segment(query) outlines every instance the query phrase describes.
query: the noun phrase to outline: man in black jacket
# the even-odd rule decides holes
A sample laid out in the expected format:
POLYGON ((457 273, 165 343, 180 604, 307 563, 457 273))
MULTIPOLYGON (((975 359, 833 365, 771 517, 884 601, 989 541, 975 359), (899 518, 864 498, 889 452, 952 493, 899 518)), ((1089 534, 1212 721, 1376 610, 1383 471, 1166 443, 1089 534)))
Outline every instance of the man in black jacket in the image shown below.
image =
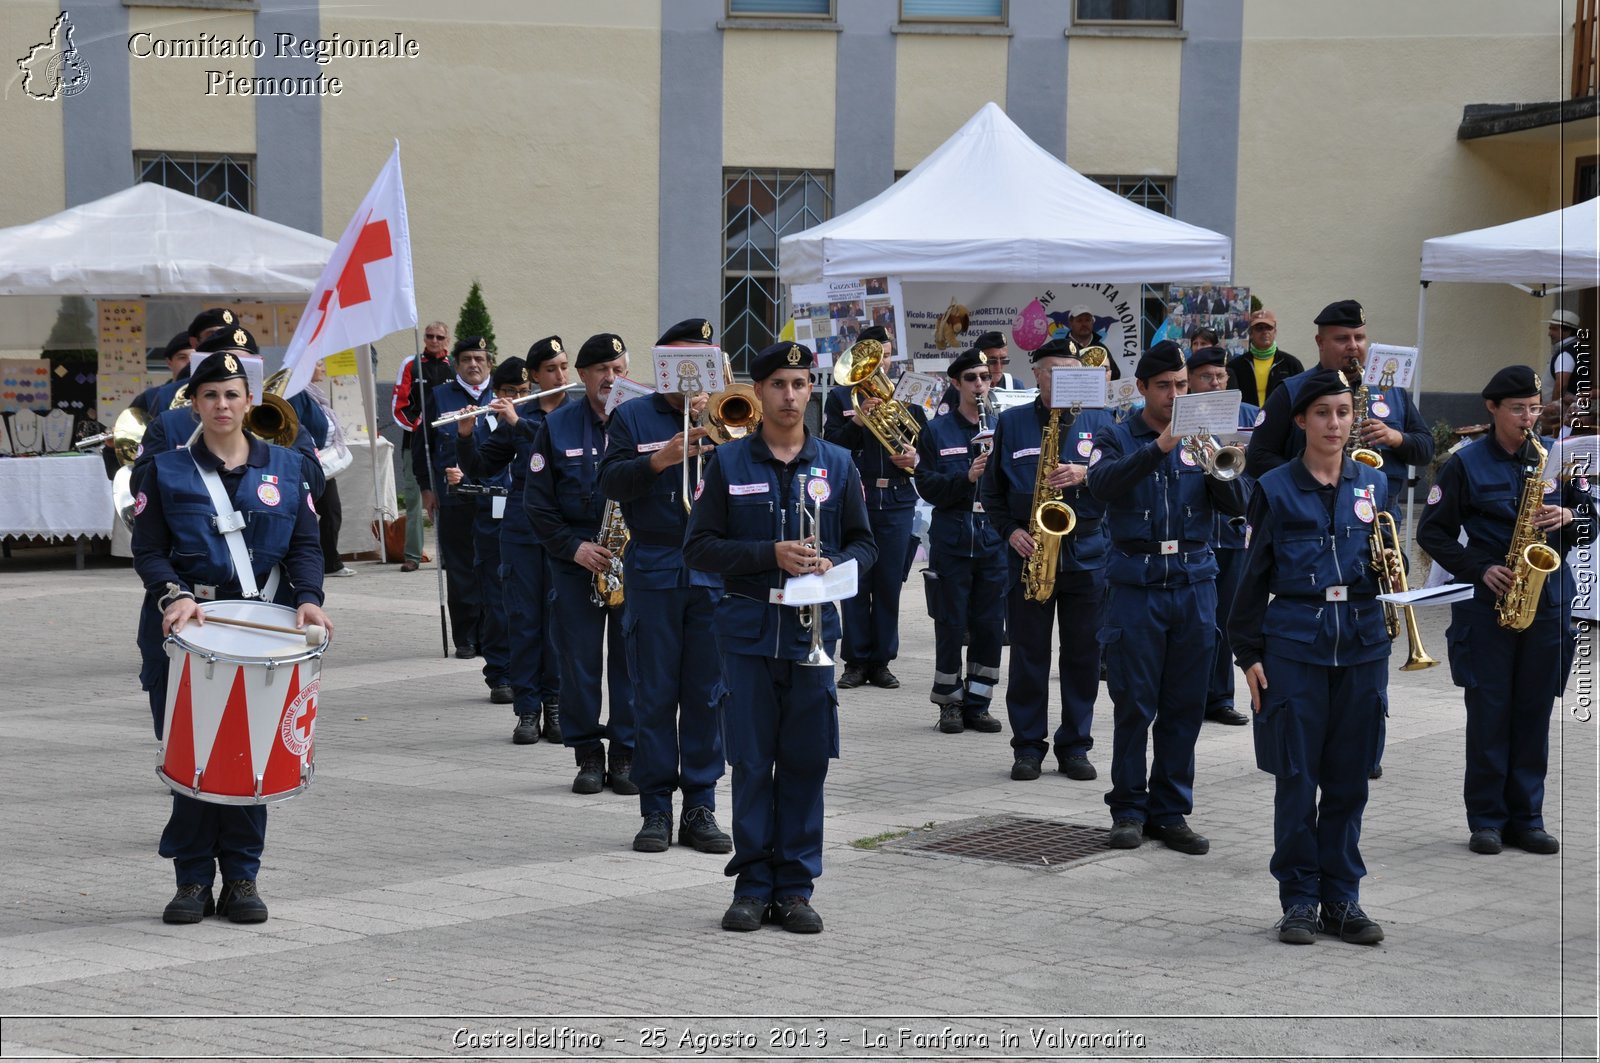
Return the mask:
POLYGON ((1263 309, 1253 312, 1249 319, 1249 349, 1228 363, 1229 388, 1242 392, 1242 402, 1264 408, 1266 398, 1286 380, 1303 372, 1305 368, 1296 357, 1277 348, 1277 322, 1273 311, 1263 309))

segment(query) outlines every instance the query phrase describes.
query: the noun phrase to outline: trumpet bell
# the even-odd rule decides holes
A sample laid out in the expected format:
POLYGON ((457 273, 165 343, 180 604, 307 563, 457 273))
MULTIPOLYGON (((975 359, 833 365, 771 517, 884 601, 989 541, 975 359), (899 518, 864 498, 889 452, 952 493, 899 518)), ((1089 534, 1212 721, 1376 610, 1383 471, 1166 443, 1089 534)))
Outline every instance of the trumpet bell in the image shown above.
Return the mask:
POLYGON ((1109 359, 1109 351, 1103 345, 1091 345, 1078 348, 1076 356, 1083 367, 1103 367, 1109 359))
POLYGON ((1210 459, 1207 473, 1219 481, 1230 482, 1238 478, 1245 468, 1245 451, 1235 444, 1217 449, 1210 459))
POLYGON ((1370 467, 1374 469, 1382 469, 1384 462, 1382 456, 1372 449, 1359 447, 1352 450, 1349 455, 1353 461, 1370 467))
POLYGON ((267 442, 284 447, 291 447, 298 436, 300 427, 297 415, 287 401, 275 393, 264 388, 260 404, 251 408, 246 415, 244 425, 246 430, 267 442))
POLYGON ((859 340, 834 364, 833 375, 835 382, 840 385, 860 388, 870 396, 886 399, 893 397, 893 391, 883 370, 884 348, 880 340, 859 340))
POLYGON ((762 414, 761 405, 753 386, 741 383, 733 383, 726 389, 711 396, 707 406, 705 419, 708 436, 714 443, 723 444, 747 435, 760 422, 762 414))

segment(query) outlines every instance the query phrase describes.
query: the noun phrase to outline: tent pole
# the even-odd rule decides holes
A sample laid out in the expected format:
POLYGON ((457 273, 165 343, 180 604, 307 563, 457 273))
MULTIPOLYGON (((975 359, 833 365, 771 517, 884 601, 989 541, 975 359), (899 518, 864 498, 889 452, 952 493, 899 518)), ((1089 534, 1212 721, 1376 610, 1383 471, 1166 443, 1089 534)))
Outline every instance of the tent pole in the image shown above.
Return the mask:
MULTIPOLYGON (((1418 316, 1416 333, 1417 359, 1412 384, 1412 402, 1421 415, 1421 387, 1422 371, 1425 364, 1424 343, 1427 292, 1430 282, 1424 279, 1420 283, 1418 316)), ((1416 479, 1418 474, 1414 471, 1408 479, 1407 520, 1411 541, 1408 553, 1412 558, 1416 557, 1416 542, 1417 520, 1415 509, 1416 479)))
MULTIPOLYGON (((424 366, 424 350, 419 328, 413 325, 414 341, 417 352, 413 366, 414 384, 419 390, 421 411, 419 424, 414 434, 413 447, 420 440, 423 447, 424 460, 428 475, 428 489, 435 496, 434 533, 436 577, 439 607, 442 657, 449 658, 449 636, 448 632, 444 567, 440 537, 441 533, 439 516, 441 490, 434 484, 429 443, 431 428, 429 424, 424 366)), ((426 520, 427 507, 423 506, 423 515, 426 520)), ((423 489, 419 480, 419 491, 423 489)))
POLYGON ((379 438, 376 425, 376 405, 375 374, 376 350, 370 342, 367 346, 367 360, 364 367, 358 356, 358 364, 358 377, 363 385, 363 400, 369 437, 373 493, 380 529, 378 537, 380 558, 380 563, 387 564, 386 539, 386 504, 380 492, 380 480, 378 469, 379 438))

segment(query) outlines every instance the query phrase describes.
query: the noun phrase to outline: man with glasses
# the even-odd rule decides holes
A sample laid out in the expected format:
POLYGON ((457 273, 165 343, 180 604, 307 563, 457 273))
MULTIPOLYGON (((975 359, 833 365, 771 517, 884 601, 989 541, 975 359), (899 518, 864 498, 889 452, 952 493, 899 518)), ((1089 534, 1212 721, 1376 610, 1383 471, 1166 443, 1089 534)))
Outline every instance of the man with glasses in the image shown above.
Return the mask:
POLYGON ((1244 402, 1262 408, 1267 398, 1288 379, 1305 371, 1302 363, 1293 355, 1278 348, 1276 315, 1272 310, 1261 309, 1253 312, 1249 317, 1248 350, 1236 357, 1227 366, 1230 387, 1241 392, 1244 402))
POLYGON ((406 540, 401 571, 414 572, 419 568, 423 552, 424 526, 422 496, 409 451, 413 436, 422 418, 422 391, 441 386, 454 376, 448 357, 449 329, 442 321, 428 323, 424 331, 424 351, 402 363, 395 383, 392 410, 395 421, 401 428, 401 491, 406 507, 406 540), (420 366, 422 374, 420 387, 417 375, 420 366))

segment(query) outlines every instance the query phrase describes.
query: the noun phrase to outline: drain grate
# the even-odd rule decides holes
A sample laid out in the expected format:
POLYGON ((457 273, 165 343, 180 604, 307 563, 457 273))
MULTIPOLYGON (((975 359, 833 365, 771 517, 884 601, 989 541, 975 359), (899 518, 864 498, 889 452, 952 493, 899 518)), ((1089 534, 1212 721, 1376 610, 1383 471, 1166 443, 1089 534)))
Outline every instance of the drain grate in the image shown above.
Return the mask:
POLYGON ((979 829, 953 834, 942 834, 908 845, 910 849, 1012 864, 1056 867, 1109 851, 1107 829, 1026 817, 1000 817, 989 821, 979 829))

